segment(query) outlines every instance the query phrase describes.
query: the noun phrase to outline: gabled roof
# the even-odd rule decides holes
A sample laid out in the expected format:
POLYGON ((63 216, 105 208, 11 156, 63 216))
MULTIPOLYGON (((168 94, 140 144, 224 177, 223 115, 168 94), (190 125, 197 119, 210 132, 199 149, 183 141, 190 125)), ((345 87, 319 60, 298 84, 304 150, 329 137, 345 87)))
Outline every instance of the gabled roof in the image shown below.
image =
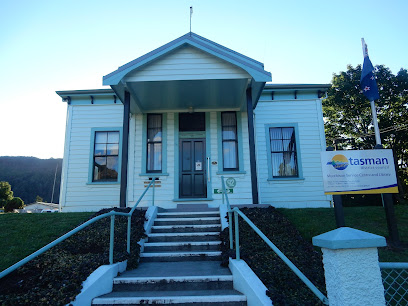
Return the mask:
POLYGON ((166 54, 186 44, 190 45, 203 51, 211 54, 230 63, 239 67, 248 72, 255 82, 267 82, 271 81, 271 73, 264 70, 264 65, 259 62, 207 39, 191 32, 186 34, 150 52, 120 67, 115 71, 103 77, 103 85, 116 85, 130 72, 153 61, 166 54))

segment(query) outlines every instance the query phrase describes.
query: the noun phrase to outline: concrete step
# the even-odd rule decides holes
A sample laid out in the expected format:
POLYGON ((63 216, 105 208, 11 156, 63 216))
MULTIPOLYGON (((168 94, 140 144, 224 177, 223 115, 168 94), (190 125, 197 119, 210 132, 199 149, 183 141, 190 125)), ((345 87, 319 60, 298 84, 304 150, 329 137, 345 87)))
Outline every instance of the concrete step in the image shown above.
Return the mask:
POLYGON ((220 238, 220 232, 199 232, 195 233, 152 233, 148 235, 148 243, 155 242, 193 242, 214 241, 218 241, 220 238))
POLYGON ((203 225, 169 225, 153 226, 151 230, 152 233, 178 233, 199 232, 220 232, 221 228, 221 224, 207 224, 203 225))
POLYGON ((180 212, 178 211, 184 212, 188 212, 207 211, 219 211, 219 208, 209 208, 207 203, 198 203, 190 204, 186 203, 184 204, 177 204, 177 208, 175 209, 168 209, 160 208, 159 212, 173 212, 175 211, 180 212))
POLYGON ((234 290, 190 290, 186 291, 140 291, 118 292, 113 292, 94 299, 91 305, 138 305, 143 304, 166 305, 181 306, 185 305, 204 306, 217 306, 221 305, 236 306, 241 306, 246 305, 246 297, 240 293, 234 290))
POLYGON ((156 218, 155 222, 154 223, 155 226, 166 225, 196 225, 215 224, 220 224, 220 218, 218 217, 202 217, 196 218, 192 217, 190 218, 156 218))
POLYGON ((233 289, 233 280, 232 275, 214 275, 212 276, 189 276, 167 277, 123 277, 115 278, 113 282, 113 291, 167 291, 198 290, 229 290, 233 289))
POLYGON ((220 249, 221 241, 209 241, 205 242, 168 242, 146 243, 144 245, 144 252, 155 252, 176 251, 207 251, 211 250, 215 251, 220 249))
POLYGON ((140 262, 151 262, 155 261, 164 262, 192 261, 221 261, 221 251, 192 251, 190 252, 154 252, 150 253, 148 252, 144 252, 140 254, 140 262))
POLYGON ((196 262, 184 261, 186 262, 148 262, 140 263, 137 269, 123 272, 118 278, 123 277, 169 277, 192 276, 201 276, 224 275, 232 275, 230 270, 226 267, 221 267, 221 261, 206 261, 208 262, 203 261, 198 263, 196 262))
POLYGON ((167 212, 164 212, 156 214, 158 218, 182 218, 201 217, 219 217, 219 211, 203 211, 193 212, 175 211, 171 211, 167 212))

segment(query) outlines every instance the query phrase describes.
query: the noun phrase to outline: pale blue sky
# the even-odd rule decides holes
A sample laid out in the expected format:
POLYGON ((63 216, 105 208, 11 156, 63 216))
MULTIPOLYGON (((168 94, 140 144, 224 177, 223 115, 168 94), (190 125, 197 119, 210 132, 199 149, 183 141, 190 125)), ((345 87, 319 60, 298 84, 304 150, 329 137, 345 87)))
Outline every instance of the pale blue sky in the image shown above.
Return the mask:
POLYGON ((271 1, 174 0, 158 1, 117 0, 113 1, 62 0, 56 1, 0 0, 0 155, 21 155, 45 158, 63 156, 65 128, 66 104, 55 94, 55 90, 69 90, 102 88, 102 77, 120 66, 188 32, 189 28, 189 8, 192 4, 194 9, 192 25, 193 32, 264 63, 266 70, 272 72, 272 83, 330 83, 333 74, 345 70, 348 64, 356 65, 363 62, 360 37, 365 38, 373 65, 384 64, 396 74, 401 67, 408 68, 408 1, 349 1, 271 1))

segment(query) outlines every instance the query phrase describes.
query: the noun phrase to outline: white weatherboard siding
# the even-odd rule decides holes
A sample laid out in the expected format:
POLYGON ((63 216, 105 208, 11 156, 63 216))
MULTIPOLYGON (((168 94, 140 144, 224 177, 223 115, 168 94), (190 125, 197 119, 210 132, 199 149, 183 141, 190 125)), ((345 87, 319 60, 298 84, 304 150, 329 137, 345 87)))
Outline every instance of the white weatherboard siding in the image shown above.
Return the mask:
POLYGON ((321 102, 319 99, 301 100, 294 100, 292 95, 292 100, 270 100, 265 94, 260 100, 255 111, 256 117, 256 132, 257 154, 258 181, 260 192, 260 201, 264 204, 271 204, 277 207, 294 208, 317 207, 330 207, 330 197, 324 194, 320 156, 320 152, 325 149, 325 144, 321 108, 321 102), (301 158, 298 162, 303 171, 303 179, 284 180, 274 179, 268 181, 268 172, 267 151, 265 129, 265 125, 271 124, 275 125, 297 123, 298 127, 297 131, 299 140, 298 147, 300 151, 301 158))
POLYGON ((250 76, 243 70, 233 65, 191 46, 185 46, 187 47, 182 47, 144 67, 141 69, 131 73, 126 78, 126 82, 154 81, 183 80, 214 79, 230 79, 249 78, 250 76))
MULTIPOLYGON (((142 164, 142 157, 145 146, 142 146, 143 133, 146 133, 146 129, 143 129, 144 120, 143 119, 143 115, 132 115, 132 119, 135 119, 135 131, 131 131, 129 135, 135 135, 134 145, 129 150, 129 158, 132 153, 134 156, 134 168, 129 168, 129 172, 133 172, 133 186, 127 185, 131 188, 134 195, 133 199, 129 198, 128 203, 129 206, 133 207, 145 189, 145 186, 148 185, 148 179, 158 175, 160 183, 156 183, 161 187, 157 187, 155 191, 155 205, 157 206, 171 208, 176 206, 172 201, 174 198, 174 149, 175 143, 174 136, 175 128, 174 113, 166 113, 167 120, 163 121, 166 125, 166 130, 163 126, 163 139, 166 138, 167 144, 167 150, 162 152, 167 155, 167 161, 166 165, 167 171, 166 175, 161 175, 154 173, 147 175, 145 173, 146 165, 142 164)), ((152 188, 151 188, 137 207, 145 207, 151 205, 152 197, 152 188)))
POLYGON ((94 153, 91 150, 91 128, 99 128, 122 127, 123 109, 123 104, 115 105, 69 105, 70 113, 67 124, 70 128, 67 132, 65 149, 62 188, 60 200, 61 202, 62 211, 66 212, 71 211, 95 211, 103 208, 117 206, 119 205, 119 192, 120 186, 118 183, 112 184, 89 184, 88 181, 90 156, 94 153))
MULTIPOLYGON (((224 176, 224 181, 228 178, 233 177, 236 181, 236 185, 232 194, 228 194, 230 204, 252 204, 252 195, 250 169, 249 151, 248 128, 247 112, 237 112, 237 121, 241 121, 242 143, 237 144, 242 147, 242 154, 243 168, 241 168, 245 173, 224 172, 223 174, 217 174, 218 170, 218 165, 212 165, 212 193, 215 188, 220 189, 222 188, 221 180, 221 176, 224 176)), ((218 142, 216 115, 217 117, 217 112, 211 112, 211 161, 217 161, 218 163, 222 163, 222 156, 218 156, 218 145, 222 143, 222 138, 218 142)), ((222 194, 213 194, 212 196, 214 200, 214 205, 219 206, 222 202, 222 194)))

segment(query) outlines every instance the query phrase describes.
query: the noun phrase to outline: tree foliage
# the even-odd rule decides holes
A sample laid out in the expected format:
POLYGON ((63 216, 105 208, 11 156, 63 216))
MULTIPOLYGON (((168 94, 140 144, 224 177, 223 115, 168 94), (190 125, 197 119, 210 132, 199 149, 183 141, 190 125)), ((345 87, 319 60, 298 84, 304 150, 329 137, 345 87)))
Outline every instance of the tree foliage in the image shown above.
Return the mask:
POLYGON ((4 156, 0 158, 0 181, 6 181, 10 183, 13 188, 14 195, 22 198, 25 203, 31 203, 35 202, 37 195, 47 202, 51 202, 52 192, 56 168, 57 168, 57 172, 53 202, 57 204, 59 199, 60 181, 61 175, 62 159, 41 159, 33 157, 12 157, 4 156))
MULTIPOLYGON (((361 66, 354 67, 349 65, 346 71, 333 75, 332 86, 328 92, 328 97, 323 102, 323 111, 325 119, 325 128, 327 145, 340 149, 372 149, 375 145, 375 137, 370 104, 361 91, 360 86, 361 66)), ((383 147, 393 150, 395 161, 397 165, 400 191, 401 195, 407 194, 408 178, 408 73, 407 69, 402 69, 395 75, 386 66, 380 65, 375 67, 375 73, 380 95, 380 99, 376 101, 377 113, 383 147)))
POLYGON ((13 191, 11 190, 11 186, 8 182, 4 181, 0 181, 0 208, 4 207, 8 201, 12 199, 13 197, 13 191))
POLYGON ((21 198, 17 197, 14 197, 5 204, 4 208, 5 212, 11 212, 15 209, 23 209, 25 205, 24 206, 24 202, 21 198))

